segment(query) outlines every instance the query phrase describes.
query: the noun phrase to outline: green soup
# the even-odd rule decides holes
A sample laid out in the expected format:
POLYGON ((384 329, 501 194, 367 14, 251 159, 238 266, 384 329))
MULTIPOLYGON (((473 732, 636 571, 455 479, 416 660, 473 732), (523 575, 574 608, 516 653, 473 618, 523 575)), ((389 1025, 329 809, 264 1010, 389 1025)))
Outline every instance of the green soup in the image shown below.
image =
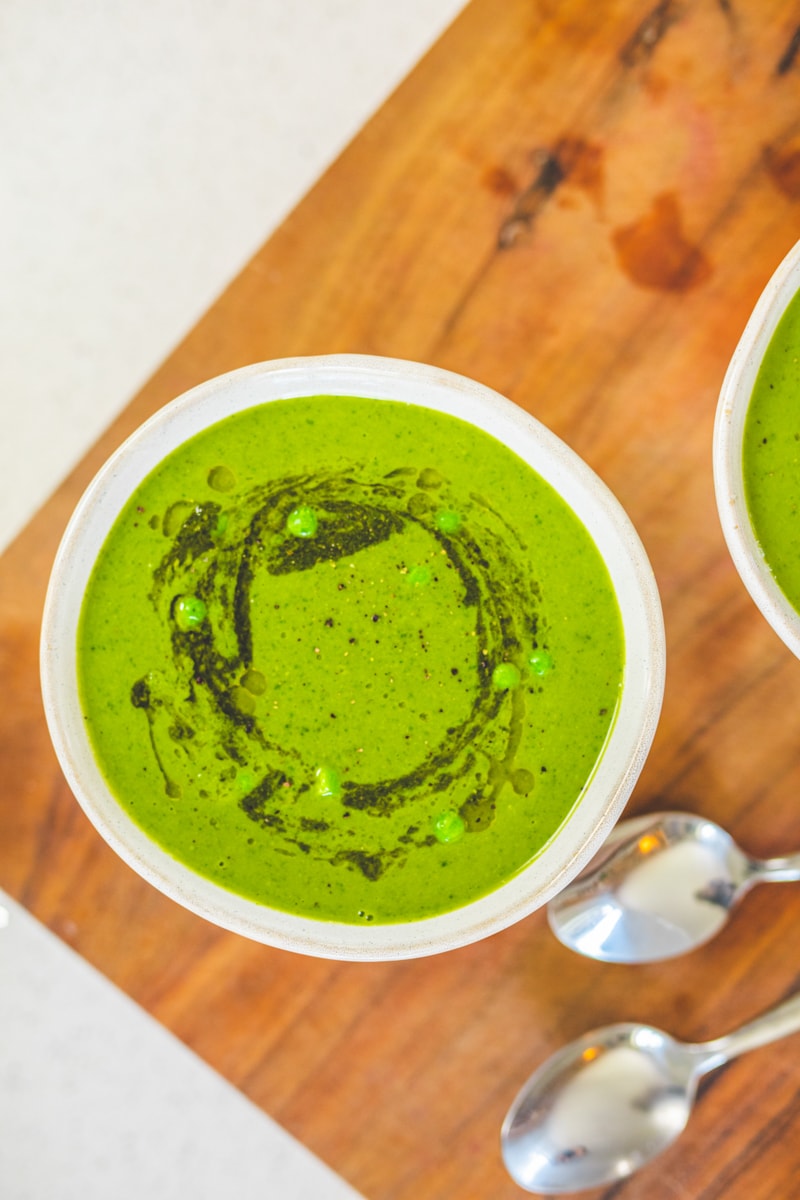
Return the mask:
POLYGON ((743 446, 743 469, 746 501, 754 532, 776 581, 792 605, 800 611, 800 299, 796 295, 788 306, 771 340, 756 379, 745 422, 743 446))
POLYGON ((625 651, 618 606, 605 565, 587 531, 552 488, 504 445, 459 419, 404 403, 325 396, 271 402, 226 418, 169 454, 132 496, 99 554, 84 600, 78 638, 79 683, 88 733, 108 785, 135 822, 175 858, 226 888, 283 911, 351 923, 409 921, 457 908, 493 890, 532 861, 571 813, 593 772, 616 716, 625 651))

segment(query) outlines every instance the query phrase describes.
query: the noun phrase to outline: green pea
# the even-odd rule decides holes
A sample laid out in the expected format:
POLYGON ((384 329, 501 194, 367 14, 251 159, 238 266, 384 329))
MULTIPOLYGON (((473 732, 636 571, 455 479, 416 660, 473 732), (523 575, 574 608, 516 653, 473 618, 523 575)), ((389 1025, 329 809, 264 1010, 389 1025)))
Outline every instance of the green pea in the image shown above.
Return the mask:
POLYGON ((176 597, 172 607, 172 615, 178 628, 186 632, 198 626, 207 618, 207 608, 205 602, 197 596, 188 595, 176 597))
POLYGON ((434 834, 439 842, 446 844, 456 841, 462 837, 465 831, 465 824, 460 815, 452 811, 447 811, 439 815, 435 820, 433 826, 434 834))
POLYGON ((319 795, 327 797, 334 797, 340 795, 341 791, 341 780, 338 772, 334 769, 328 766, 321 766, 316 769, 315 774, 316 789, 319 795))
POLYGON ((528 656, 528 664, 532 672, 536 675, 541 677, 549 673, 554 668, 553 659, 547 650, 535 650, 528 656))
POLYGON ((301 505, 290 512, 286 522, 287 531, 294 536, 305 538, 314 536, 318 527, 318 518, 314 509, 306 505, 301 505))
POLYGON ((447 534, 452 534, 458 531, 462 522, 462 518, 460 514, 451 510, 441 510, 436 514, 435 523, 440 532, 447 534))
POLYGON ((497 665, 494 670, 492 676, 492 682, 494 687, 499 690, 511 690, 519 685, 521 678, 520 670, 512 663, 504 662, 497 665))

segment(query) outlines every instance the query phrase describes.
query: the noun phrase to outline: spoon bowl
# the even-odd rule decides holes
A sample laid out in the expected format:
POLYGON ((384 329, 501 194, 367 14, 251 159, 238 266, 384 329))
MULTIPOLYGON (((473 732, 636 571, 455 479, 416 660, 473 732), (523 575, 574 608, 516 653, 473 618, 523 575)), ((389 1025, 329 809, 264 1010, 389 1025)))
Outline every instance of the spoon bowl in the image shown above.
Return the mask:
POLYGON ((688 1121, 695 1089, 694 1064, 669 1035, 648 1025, 618 1024, 588 1034, 553 1055, 527 1083, 509 1112, 502 1134, 504 1161, 514 1180, 528 1190, 547 1194, 593 1187, 621 1179, 643 1166, 677 1137, 688 1121))
POLYGON ((582 955, 602 961, 634 964, 671 958, 702 946, 723 928, 734 906, 756 882, 800 880, 800 855, 762 860, 746 854, 726 831, 708 819, 688 813, 668 812, 621 822, 601 850, 579 876, 547 906, 549 926, 564 945, 582 955))
POLYGON ((562 1194, 610 1184, 623 1179, 644 1166, 674 1142, 689 1121, 700 1077, 744 1052, 786 1036, 800 1028, 800 996, 796 996, 732 1033, 707 1043, 685 1043, 652 1026, 643 1024, 615 1024, 590 1032, 557 1052, 527 1080, 512 1104, 502 1127, 501 1146, 506 1168, 516 1183, 527 1191, 545 1194, 562 1194))

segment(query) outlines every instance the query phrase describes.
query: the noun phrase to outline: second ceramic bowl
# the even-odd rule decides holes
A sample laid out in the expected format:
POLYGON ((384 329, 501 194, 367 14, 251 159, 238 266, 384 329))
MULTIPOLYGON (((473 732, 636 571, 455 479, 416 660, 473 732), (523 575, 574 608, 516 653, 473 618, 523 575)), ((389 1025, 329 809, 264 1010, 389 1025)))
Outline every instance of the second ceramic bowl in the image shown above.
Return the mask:
POLYGON ((765 287, 747 323, 732 357, 722 385, 716 413, 713 444, 713 466, 717 506, 726 543, 741 579, 762 614, 795 656, 800 657, 800 615, 778 585, 754 531, 747 505, 743 464, 743 446, 746 420, 755 383, 766 351, 789 304, 800 288, 800 241, 788 253, 765 287))

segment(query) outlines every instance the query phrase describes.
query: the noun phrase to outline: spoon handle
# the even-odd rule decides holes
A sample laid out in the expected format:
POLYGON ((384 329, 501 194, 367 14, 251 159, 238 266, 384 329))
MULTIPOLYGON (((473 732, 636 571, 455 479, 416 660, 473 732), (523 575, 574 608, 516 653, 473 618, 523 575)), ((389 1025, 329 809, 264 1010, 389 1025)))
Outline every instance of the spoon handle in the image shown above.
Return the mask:
POLYGON ((698 1069, 703 1074, 748 1051, 771 1043, 800 1030, 800 992, 731 1033, 696 1047, 705 1055, 698 1069))
POLYGON ((771 882, 793 881, 800 880, 800 854, 772 858, 759 861, 758 877, 760 881, 771 882))

